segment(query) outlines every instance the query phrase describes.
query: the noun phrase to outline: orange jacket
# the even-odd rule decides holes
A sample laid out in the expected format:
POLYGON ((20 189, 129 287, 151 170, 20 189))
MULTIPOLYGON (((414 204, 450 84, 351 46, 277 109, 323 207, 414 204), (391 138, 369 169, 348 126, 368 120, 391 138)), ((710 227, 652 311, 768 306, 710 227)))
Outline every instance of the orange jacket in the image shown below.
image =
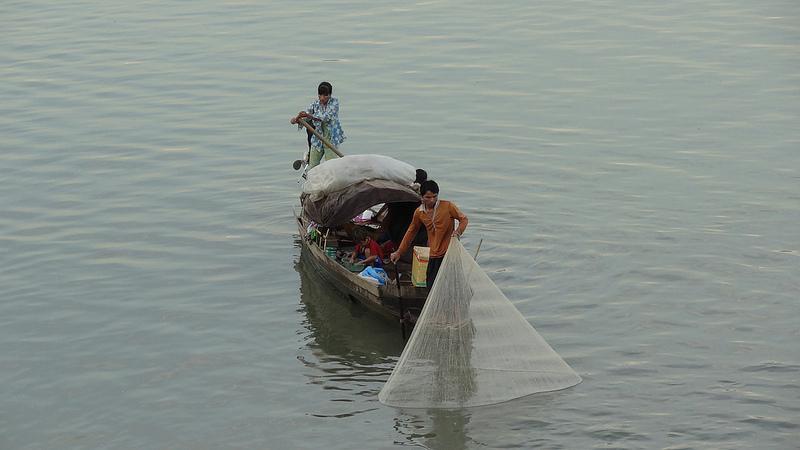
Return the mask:
POLYGON ((431 258, 443 257, 447 250, 454 228, 454 219, 459 220, 458 235, 462 235, 468 224, 468 218, 458 208, 454 203, 440 199, 434 207, 428 211, 423 204, 415 210, 411 223, 398 249, 400 255, 406 253, 421 224, 426 227, 431 258))

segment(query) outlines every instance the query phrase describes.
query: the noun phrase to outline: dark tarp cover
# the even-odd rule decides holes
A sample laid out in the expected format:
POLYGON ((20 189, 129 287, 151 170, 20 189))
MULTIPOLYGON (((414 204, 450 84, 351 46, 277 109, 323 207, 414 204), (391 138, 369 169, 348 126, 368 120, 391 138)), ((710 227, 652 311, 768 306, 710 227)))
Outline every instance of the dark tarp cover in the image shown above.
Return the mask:
POLYGON ((302 194, 301 199, 305 215, 317 224, 328 227, 338 226, 348 222, 368 208, 381 203, 406 202, 420 202, 420 195, 409 186, 405 186, 392 181, 377 179, 362 181, 335 192, 330 193, 318 201, 312 201, 307 194, 302 194))

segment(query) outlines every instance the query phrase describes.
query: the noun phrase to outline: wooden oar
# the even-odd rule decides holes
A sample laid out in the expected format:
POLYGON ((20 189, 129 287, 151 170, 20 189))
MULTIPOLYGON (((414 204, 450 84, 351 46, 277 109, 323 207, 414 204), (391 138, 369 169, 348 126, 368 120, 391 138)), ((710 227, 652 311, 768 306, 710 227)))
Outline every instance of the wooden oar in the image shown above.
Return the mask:
POLYGON ((398 298, 400 317, 400 321, 401 333, 404 343, 406 339, 405 315, 405 311, 404 304, 401 293, 401 289, 399 272, 397 266, 396 262, 394 268, 395 274, 395 278, 397 286, 398 292, 398 298))
POLYGON ((324 144, 336 154, 340 157, 345 156, 341 152, 320 133, 312 126, 306 122, 305 118, 300 118, 297 122, 301 124, 313 134, 324 144))

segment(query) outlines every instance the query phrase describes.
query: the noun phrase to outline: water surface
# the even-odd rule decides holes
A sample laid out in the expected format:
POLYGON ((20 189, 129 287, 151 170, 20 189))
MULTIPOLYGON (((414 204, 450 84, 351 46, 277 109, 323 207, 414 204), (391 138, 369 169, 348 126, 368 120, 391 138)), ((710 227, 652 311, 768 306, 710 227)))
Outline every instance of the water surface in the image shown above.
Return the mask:
POLYGON ((794 448, 800 435, 800 359, 797 297, 800 292, 800 37, 798 4, 789 1, 631 2, 350 2, 110 2, 67 0, 5 2, 0 11, 0 349, 0 445, 2 449, 425 448, 794 448), (347 135, 343 152, 389 154, 424 168, 471 219, 463 242, 471 250, 483 239, 479 264, 551 345, 585 380, 578 387, 489 407, 456 411, 399 410, 381 405, 376 396, 402 349, 398 329, 337 295, 303 263, 292 216, 299 185, 290 163, 303 152, 304 135, 288 125, 289 117, 310 103, 320 80, 332 81, 347 135))

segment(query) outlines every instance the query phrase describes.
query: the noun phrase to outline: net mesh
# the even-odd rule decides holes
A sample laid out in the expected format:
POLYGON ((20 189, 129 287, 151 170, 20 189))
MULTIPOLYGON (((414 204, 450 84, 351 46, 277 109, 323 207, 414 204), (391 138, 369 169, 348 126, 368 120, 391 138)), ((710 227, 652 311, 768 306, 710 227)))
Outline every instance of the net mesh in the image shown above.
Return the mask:
POLYGON ((410 338, 395 368, 379 394, 379 400, 386 405, 413 408, 455 408, 494 404, 535 393, 564 389, 579 383, 581 379, 546 342, 482 270, 457 239, 452 239, 439 272, 410 338))

